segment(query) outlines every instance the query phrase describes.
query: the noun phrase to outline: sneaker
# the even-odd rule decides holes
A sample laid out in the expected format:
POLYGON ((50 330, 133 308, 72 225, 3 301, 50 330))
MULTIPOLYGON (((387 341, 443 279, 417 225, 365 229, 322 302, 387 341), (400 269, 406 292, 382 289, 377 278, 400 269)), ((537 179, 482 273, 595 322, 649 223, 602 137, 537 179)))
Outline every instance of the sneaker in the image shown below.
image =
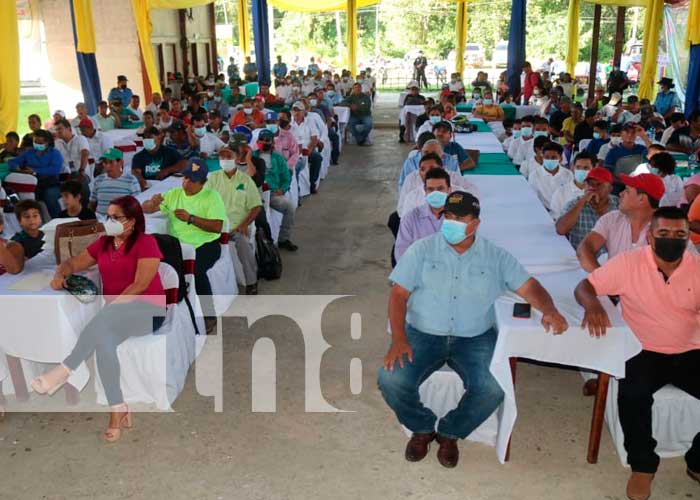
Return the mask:
POLYGON ((295 252, 298 250, 298 246, 294 244, 291 241, 288 240, 284 241, 278 242, 278 248, 287 250, 291 252, 295 252))

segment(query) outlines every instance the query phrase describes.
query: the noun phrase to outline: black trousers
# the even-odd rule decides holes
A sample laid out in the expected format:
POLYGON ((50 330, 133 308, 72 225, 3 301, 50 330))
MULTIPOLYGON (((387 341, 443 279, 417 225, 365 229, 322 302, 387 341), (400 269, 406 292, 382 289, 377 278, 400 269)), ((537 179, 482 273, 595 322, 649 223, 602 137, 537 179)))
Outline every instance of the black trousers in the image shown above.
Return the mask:
MULTIPOLYGON (((648 351, 643 351, 626 362, 626 377, 619 382, 618 404, 620 420, 624 435, 624 445, 628 455, 628 462, 634 472, 655 473, 659 464, 659 456, 655 453, 656 441, 652 436, 652 409, 654 393, 666 385, 671 384, 686 392, 696 398, 700 399, 700 350, 693 350, 679 354, 664 354, 648 351)), ((688 467, 693 471, 700 472, 700 432, 694 438, 692 446, 685 456, 688 467)), ((700 422, 696 423, 700 431, 700 422)))
POLYGON ((211 242, 205 243, 196 249, 195 266, 195 286, 197 295, 199 296, 204 316, 216 316, 213 305, 211 284, 207 275, 207 271, 213 267, 221 255, 221 245, 218 239, 211 242))
MULTIPOLYGON (((387 224, 395 239, 397 237, 400 225, 400 218, 397 212, 393 212, 389 217, 387 224)), ((396 260, 394 256, 394 245, 392 245, 391 254, 391 260, 392 268, 394 268, 396 264, 396 260)))

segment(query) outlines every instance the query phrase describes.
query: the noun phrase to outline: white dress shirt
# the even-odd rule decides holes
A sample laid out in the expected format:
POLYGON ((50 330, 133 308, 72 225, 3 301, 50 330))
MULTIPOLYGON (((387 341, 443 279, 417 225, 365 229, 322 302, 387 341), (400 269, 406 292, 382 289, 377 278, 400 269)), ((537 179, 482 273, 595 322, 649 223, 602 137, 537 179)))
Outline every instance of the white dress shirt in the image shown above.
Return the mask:
POLYGON ((63 173, 73 173, 77 172, 80 166, 82 150, 90 150, 89 144, 86 138, 81 135, 74 134, 71 140, 67 143, 62 139, 55 139, 55 148, 60 152, 63 159, 63 173))
POLYGON ((292 119, 290 129, 296 140, 299 145, 303 148, 308 148, 311 141, 312 134, 308 124, 306 117, 301 123, 297 123, 296 119, 292 119))
MULTIPOLYGON (((397 210, 399 218, 413 209, 425 202, 424 182, 420 175, 420 171, 415 171, 407 176, 400 192, 397 210)), ((478 200, 480 195, 477 186, 468 181, 466 177, 457 172, 447 171, 450 177, 451 191, 461 190, 473 194, 478 200)))
POLYGON ((560 166, 556 174, 552 175, 543 166, 540 167, 531 172, 529 176, 528 181, 537 194, 539 199, 548 210, 551 210, 551 201, 554 194, 557 189, 568 184, 573 183, 573 175, 571 171, 560 166))
POLYGON ((584 194, 584 190, 577 186, 573 178, 572 181, 556 189, 551 199, 550 206, 550 212, 555 221, 561 216, 564 208, 568 203, 584 194))
POLYGON ((226 145, 215 134, 210 132, 206 132, 204 136, 198 139, 199 145, 199 149, 200 153, 204 153, 210 156, 214 153, 218 151, 226 145))

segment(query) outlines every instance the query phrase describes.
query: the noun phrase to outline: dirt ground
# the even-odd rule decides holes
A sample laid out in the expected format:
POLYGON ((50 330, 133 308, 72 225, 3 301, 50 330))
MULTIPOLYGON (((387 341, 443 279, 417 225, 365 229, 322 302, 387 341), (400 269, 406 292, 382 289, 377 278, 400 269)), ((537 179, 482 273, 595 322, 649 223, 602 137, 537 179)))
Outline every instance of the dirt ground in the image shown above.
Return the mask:
MULTIPOLYGON (((197 394, 192 371, 172 413, 136 413, 133 427, 117 444, 104 445, 99 438, 106 425, 106 415, 59 413, 9 414, 0 424, 0 499, 263 499, 453 499, 508 500, 513 499, 624 500, 628 470, 622 467, 605 429, 598 465, 586 464, 586 449, 593 399, 581 396, 582 379, 578 372, 520 363, 516 390, 519 414, 513 437, 511 462, 499 465, 493 447, 461 441, 461 460, 454 470, 443 469, 436 460, 434 447, 422 463, 407 463, 402 456, 407 439, 376 388, 376 373, 390 340, 386 333, 387 276, 392 239, 385 223, 395 204, 397 171, 409 148, 396 144, 396 130, 379 130, 373 147, 348 146, 317 195, 303 201, 294 230, 294 240, 301 248, 296 254, 284 254, 284 275, 280 281, 261 283, 261 294, 330 294, 351 296, 334 301, 323 315, 323 334, 332 347, 323 358, 321 382, 325 399, 345 413, 305 413, 304 408, 304 346, 299 329, 289 320, 275 315, 259 320, 249 329, 242 319, 228 318, 224 325, 224 411, 216 414, 212 399, 197 394), (251 348, 259 337, 270 337, 275 343, 277 359, 277 413, 251 412, 251 348), (349 386, 350 358, 362 360, 362 391, 354 396, 349 386), (354 341, 350 334, 351 313, 361 313, 361 339, 354 341)), ((700 499, 700 488, 686 477, 683 459, 663 460, 654 485, 654 499, 700 499)))

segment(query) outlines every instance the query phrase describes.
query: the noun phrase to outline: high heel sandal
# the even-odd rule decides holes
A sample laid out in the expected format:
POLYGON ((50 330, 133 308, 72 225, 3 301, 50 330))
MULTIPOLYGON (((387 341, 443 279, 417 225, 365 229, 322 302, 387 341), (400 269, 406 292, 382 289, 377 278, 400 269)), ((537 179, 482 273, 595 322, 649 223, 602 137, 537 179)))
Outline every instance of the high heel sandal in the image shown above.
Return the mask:
POLYGON ((62 365, 58 365, 60 366, 53 369, 45 374, 35 378, 31 381, 31 386, 34 391, 39 394, 47 394, 50 396, 59 390, 67 381, 70 375, 70 370, 66 367, 62 365), (62 368, 65 372, 59 373, 58 368, 62 368))
POLYGON ((119 419, 119 427, 108 427, 107 429, 103 434, 103 438, 106 442, 111 443, 118 441, 121 437, 121 428, 130 429, 133 427, 131 412, 127 404, 123 404, 113 408, 113 412, 117 407, 116 411, 121 412, 125 410, 125 414, 119 419))

